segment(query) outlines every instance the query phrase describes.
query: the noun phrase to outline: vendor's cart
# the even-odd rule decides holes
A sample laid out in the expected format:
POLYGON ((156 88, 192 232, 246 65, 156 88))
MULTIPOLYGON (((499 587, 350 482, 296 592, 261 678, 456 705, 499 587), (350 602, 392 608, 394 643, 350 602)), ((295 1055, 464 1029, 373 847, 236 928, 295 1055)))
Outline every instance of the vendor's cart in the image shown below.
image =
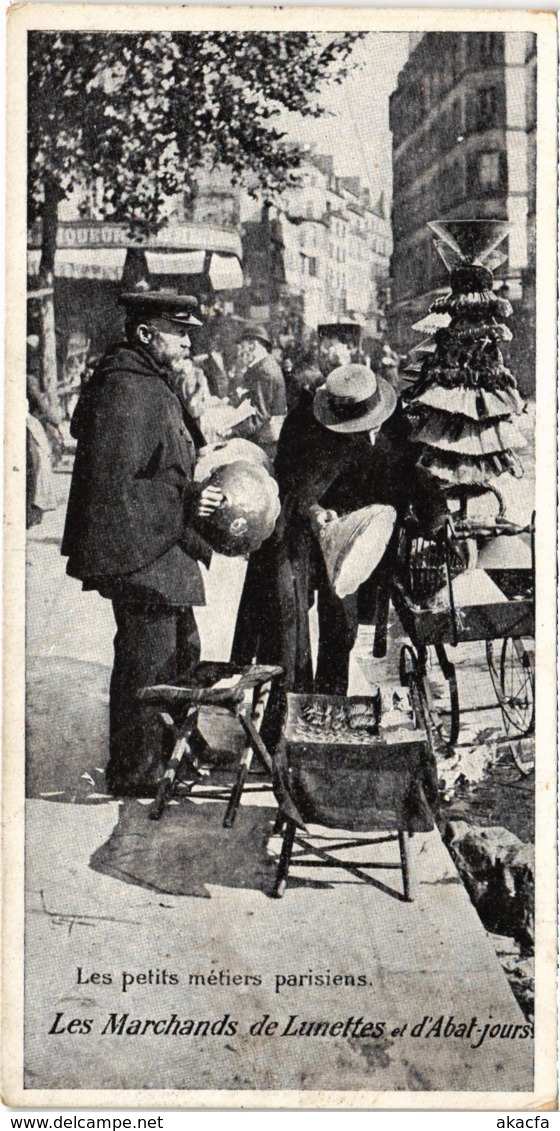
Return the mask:
MULTIPOLYGON (((431 740, 438 738, 449 746, 458 744, 462 713, 488 710, 496 704, 461 707, 456 669, 446 649, 466 642, 485 641, 487 666, 502 716, 506 735, 510 738, 527 736, 533 733, 535 684, 534 669, 534 595, 535 589, 534 516, 529 525, 521 526, 500 518, 489 524, 464 521, 446 527, 443 555, 439 552, 443 585, 436 603, 423 605, 418 599, 419 591, 438 567, 434 557, 426 553, 412 520, 404 525, 399 552, 399 572, 392 589, 392 601, 410 642, 402 646, 400 658, 400 676, 402 684, 416 689, 431 740), (527 545, 527 565, 510 568, 483 568, 485 554, 481 554, 478 566, 466 570, 456 549, 463 543, 467 552, 469 544, 493 545, 491 539, 525 539, 527 545), (440 705, 435 703, 429 676, 435 660, 444 675, 447 697, 440 705)), ((499 555, 493 555, 499 567, 499 555)))

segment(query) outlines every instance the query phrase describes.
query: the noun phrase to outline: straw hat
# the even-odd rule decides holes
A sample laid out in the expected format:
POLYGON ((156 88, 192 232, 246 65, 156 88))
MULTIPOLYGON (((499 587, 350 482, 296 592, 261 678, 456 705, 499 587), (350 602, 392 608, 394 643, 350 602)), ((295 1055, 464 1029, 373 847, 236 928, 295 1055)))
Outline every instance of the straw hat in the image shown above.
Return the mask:
POLYGON ((380 426, 394 412, 397 402, 397 396, 392 386, 383 377, 378 377, 368 366, 356 363, 344 365, 333 370, 322 387, 317 390, 313 404, 313 411, 316 418, 321 424, 333 431, 343 433, 370 431, 380 426))

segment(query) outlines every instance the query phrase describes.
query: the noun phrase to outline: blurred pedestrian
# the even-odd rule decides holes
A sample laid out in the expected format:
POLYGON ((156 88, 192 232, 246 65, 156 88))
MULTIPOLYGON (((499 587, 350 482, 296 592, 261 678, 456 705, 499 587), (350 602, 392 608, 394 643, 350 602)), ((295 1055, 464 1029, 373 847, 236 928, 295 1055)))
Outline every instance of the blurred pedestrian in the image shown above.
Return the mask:
POLYGON ((52 404, 52 400, 46 391, 42 389, 39 376, 39 337, 32 333, 27 339, 26 380, 27 401, 26 434, 26 528, 41 524, 45 512, 57 509, 57 499, 53 471, 53 462, 62 449, 61 414, 52 404))
POLYGON ((393 388, 397 387, 399 376, 399 358, 388 342, 384 342, 382 348, 381 364, 383 375, 392 384, 393 388))
POLYGON ((325 378, 336 368, 360 360, 360 350, 361 328, 359 324, 348 321, 335 323, 321 324, 317 327, 318 341, 318 362, 322 373, 325 378))
POLYGON ((41 524, 45 512, 55 510, 58 506, 52 470, 50 443, 40 421, 28 411, 26 421, 26 528, 41 524))
POLYGON ((270 458, 274 458, 279 433, 287 412, 286 393, 283 373, 277 361, 271 356, 272 342, 265 328, 260 325, 249 325, 243 330, 238 349, 240 363, 243 371, 242 383, 252 404, 256 410, 256 420, 249 438, 261 446, 270 458))
POLYGON ((290 362, 289 368, 284 367, 288 411, 294 409, 297 405, 306 401, 310 403, 317 387, 323 383, 324 378, 318 364, 316 348, 312 345, 308 346, 301 344, 295 348, 291 357, 286 360, 290 362))
POLYGON ((42 388, 40 377, 39 340, 38 335, 32 334, 27 336, 26 387, 28 404, 31 415, 38 420, 46 434, 50 443, 53 464, 58 462, 62 454, 64 445, 64 437, 61 427, 63 416, 58 404, 54 402, 53 396, 42 388))

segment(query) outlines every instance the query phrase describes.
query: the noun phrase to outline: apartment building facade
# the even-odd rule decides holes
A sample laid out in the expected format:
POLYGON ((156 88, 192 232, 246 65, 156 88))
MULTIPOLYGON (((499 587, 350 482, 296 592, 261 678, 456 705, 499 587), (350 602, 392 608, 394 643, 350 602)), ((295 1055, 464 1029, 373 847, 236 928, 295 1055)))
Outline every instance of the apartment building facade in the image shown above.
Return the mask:
MULTIPOLYGON (((475 33, 430 32, 415 42, 390 100, 390 125, 393 136, 393 234, 391 331, 401 351, 408 349, 417 339, 410 327, 425 313, 432 298, 447 282, 447 273, 434 248, 427 224, 429 220, 492 218, 509 220, 512 228, 507 242, 508 262, 500 272, 514 306, 526 304, 526 277, 534 267, 535 154, 536 110, 536 38, 526 33, 479 32, 475 33)), ((532 360, 525 357, 523 382, 530 385, 532 360)))
POLYGON ((253 214, 243 224, 244 269, 246 286, 240 298, 249 312, 253 312, 277 330, 288 320, 293 327, 299 318, 299 333, 315 329, 318 323, 353 318, 375 333, 383 330, 391 248, 391 232, 382 197, 376 202, 357 177, 337 177, 334 172, 334 159, 329 156, 311 154, 301 167, 299 187, 285 191, 278 200, 263 205, 253 201, 253 214))
MULTIPOLYGON (((90 357, 99 355, 122 331, 122 313, 117 302, 119 292, 144 280, 152 286, 197 294, 210 308, 217 303, 225 317, 263 321, 277 338, 302 334, 321 323, 341 317, 381 323, 377 286, 388 277, 391 247, 390 222, 356 178, 336 178, 332 157, 304 161, 298 185, 273 201, 234 182, 226 168, 198 172, 195 196, 179 194, 166 202, 166 221, 156 235, 134 240, 123 225, 100 219, 94 198, 79 189, 60 205, 54 285, 58 370, 63 385, 90 357)), ((28 233, 28 273, 32 293, 39 266, 41 233, 38 225, 28 233)))

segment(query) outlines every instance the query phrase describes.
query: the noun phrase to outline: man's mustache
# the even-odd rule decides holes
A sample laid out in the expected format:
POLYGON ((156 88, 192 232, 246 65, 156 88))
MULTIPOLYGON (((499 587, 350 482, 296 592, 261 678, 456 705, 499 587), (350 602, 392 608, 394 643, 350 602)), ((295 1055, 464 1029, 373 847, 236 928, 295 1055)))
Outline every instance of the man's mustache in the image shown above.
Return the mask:
POLYGON ((170 364, 171 372, 182 378, 185 377, 192 377, 195 371, 195 367, 192 358, 190 348, 182 357, 180 356, 173 359, 170 364))

